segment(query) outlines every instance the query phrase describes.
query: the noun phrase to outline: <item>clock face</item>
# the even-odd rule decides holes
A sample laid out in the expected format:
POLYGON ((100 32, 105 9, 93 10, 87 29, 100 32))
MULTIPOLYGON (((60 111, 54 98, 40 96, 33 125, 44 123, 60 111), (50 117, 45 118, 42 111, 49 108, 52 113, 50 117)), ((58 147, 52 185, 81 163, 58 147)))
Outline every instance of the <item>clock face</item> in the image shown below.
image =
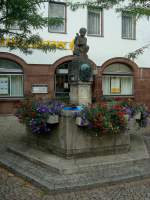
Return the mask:
POLYGON ((81 81, 90 81, 92 74, 92 69, 90 65, 86 63, 82 64, 80 67, 80 71, 79 76, 81 81))

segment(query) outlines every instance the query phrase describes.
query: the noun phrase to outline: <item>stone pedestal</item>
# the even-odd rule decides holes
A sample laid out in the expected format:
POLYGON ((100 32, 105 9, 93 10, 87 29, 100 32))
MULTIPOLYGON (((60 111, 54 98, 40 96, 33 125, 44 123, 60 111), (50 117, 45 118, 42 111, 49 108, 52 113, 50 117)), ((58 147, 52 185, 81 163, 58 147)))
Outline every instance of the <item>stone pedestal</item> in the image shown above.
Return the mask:
POLYGON ((82 57, 76 57, 76 59, 69 64, 68 72, 69 78, 70 92, 69 97, 70 95, 70 103, 72 104, 79 105, 83 104, 86 105, 90 103, 91 103, 92 95, 91 87, 93 80, 93 66, 92 66, 90 61, 86 58, 86 59, 82 57))
POLYGON ((72 111, 63 111, 62 115, 60 118, 59 124, 57 126, 50 135, 37 136, 37 137, 31 133, 28 136, 28 140, 31 145, 37 145, 38 148, 43 148, 47 150, 49 150, 55 154, 62 156, 66 158, 79 157, 93 156, 98 155, 105 155, 112 154, 123 153, 128 151, 130 147, 130 137, 128 133, 123 133, 115 135, 112 134, 99 137, 93 135, 96 134, 88 131, 93 131, 84 128, 78 127, 75 122, 75 120, 72 116, 72 111))
POLYGON ((91 104, 92 95, 91 92, 91 82, 81 82, 81 81, 77 83, 71 83, 70 86, 70 103, 73 104, 78 105, 82 105, 82 104, 84 105, 91 104))

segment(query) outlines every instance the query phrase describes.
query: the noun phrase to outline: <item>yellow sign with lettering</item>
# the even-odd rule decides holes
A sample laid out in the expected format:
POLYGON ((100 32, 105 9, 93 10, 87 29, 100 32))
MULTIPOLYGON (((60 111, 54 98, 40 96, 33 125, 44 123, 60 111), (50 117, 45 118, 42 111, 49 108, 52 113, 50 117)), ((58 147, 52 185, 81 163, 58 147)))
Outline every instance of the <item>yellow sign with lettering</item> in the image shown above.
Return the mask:
MULTIPOLYGON (((37 49, 41 47, 41 46, 42 45, 42 46, 46 45, 44 46, 56 47, 57 49, 72 50, 74 49, 74 38, 71 42, 59 41, 44 40, 42 41, 41 45, 39 45, 38 44, 36 45, 29 45, 29 48, 37 48, 37 49)), ((0 41, 0 46, 4 46, 4 47, 9 45, 10 44, 14 45, 14 47, 16 42, 14 38, 1 38, 0 41)))
POLYGON ((120 88, 111 88, 111 93, 120 93, 120 88))

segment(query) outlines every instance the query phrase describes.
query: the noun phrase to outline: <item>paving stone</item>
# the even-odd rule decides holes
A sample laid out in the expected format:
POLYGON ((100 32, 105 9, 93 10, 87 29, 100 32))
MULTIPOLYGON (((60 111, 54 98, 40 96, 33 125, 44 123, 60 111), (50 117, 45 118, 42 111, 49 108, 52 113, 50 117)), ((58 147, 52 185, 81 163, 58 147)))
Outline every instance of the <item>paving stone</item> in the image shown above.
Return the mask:
MULTIPOLYGON (((12 188, 9 184, 8 186, 9 182, 5 182, 3 188, 0 188, 0 199, 5 200, 12 199, 17 200, 28 200, 28 199, 32 200, 36 199, 37 200, 63 200, 63 199, 67 200, 67 199, 71 200, 75 200, 79 199, 84 200, 92 199, 92 200, 96 199, 103 200, 117 200, 138 199, 143 200, 150 199, 150 192, 149 188, 150 184, 150 179, 128 183, 110 186, 99 188, 87 190, 72 192, 67 193, 63 193, 52 195, 47 194, 45 195, 39 195, 40 193, 38 188, 34 188, 34 186, 30 187, 22 187, 22 185, 16 187, 17 177, 14 180, 13 186, 12 188)), ((26 184, 26 182, 23 183, 26 184)), ((11 182, 12 184, 12 179, 11 182)))

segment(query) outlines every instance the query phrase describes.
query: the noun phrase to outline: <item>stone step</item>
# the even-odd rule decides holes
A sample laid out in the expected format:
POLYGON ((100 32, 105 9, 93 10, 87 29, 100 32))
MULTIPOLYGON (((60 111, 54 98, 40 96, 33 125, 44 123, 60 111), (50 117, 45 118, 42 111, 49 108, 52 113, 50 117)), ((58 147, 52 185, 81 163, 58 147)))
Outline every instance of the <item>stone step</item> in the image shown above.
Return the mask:
POLYGON ((29 181, 42 188, 51 192, 69 191, 73 191, 79 189, 87 188, 91 187, 108 185, 113 184, 119 182, 127 181, 144 178, 146 177, 150 177, 150 163, 149 159, 146 159, 141 162, 137 162, 132 165, 128 165, 111 167, 106 165, 104 169, 103 167, 95 168, 90 173, 90 171, 83 173, 65 174, 61 175, 48 169, 44 166, 37 164, 39 163, 32 162, 32 160, 27 159, 24 157, 15 153, 8 151, 4 151, 6 152, 1 152, 0 157, 0 163, 18 175, 23 177, 29 181))
POLYGON ((67 170, 67 165, 66 167, 62 159, 52 154, 35 149, 28 147, 25 145, 12 145, 8 147, 7 146, 7 150, 12 153, 22 157, 23 158, 35 164, 45 168, 51 171, 52 172, 62 174, 66 174, 68 172, 69 174, 69 167, 67 170))
POLYGON ((128 153, 103 156, 98 156, 86 158, 82 158, 66 159, 50 153, 51 152, 44 152, 40 150, 36 149, 33 148, 23 143, 21 145, 17 143, 8 147, 8 151, 9 151, 30 161, 37 165, 39 165, 48 169, 52 172, 62 174, 67 174, 82 173, 94 171, 98 169, 113 168, 126 168, 134 165, 137 164, 139 165, 149 158, 149 153, 148 155, 147 149, 142 138, 138 138, 138 140, 136 140, 135 137, 133 141, 131 138, 131 143, 132 147, 130 151, 128 153))
MULTIPOLYGON (((4 151, 6 152, 1 152, 0 159, 0 164, 10 170, 17 175, 20 176, 39 187, 45 190, 54 190, 55 180, 54 180, 52 172, 49 171, 45 168, 41 167, 41 166, 34 163, 25 159, 24 158, 13 153, 8 151, 4 151)), ((57 176, 57 174, 55 174, 55 179, 57 176)))
MULTIPOLYGON (((142 162, 148 158, 144 158, 139 160, 132 159, 128 160, 119 160, 119 162, 116 158, 115 162, 111 160, 108 161, 110 162, 105 162, 100 159, 103 156, 93 158, 88 158, 88 162, 87 159, 70 159, 70 160, 62 158, 52 154, 35 149, 27 147, 26 145, 18 145, 12 146, 12 145, 7 148, 9 152, 10 152, 19 156, 35 164, 45 168, 51 171, 52 172, 62 174, 67 174, 82 173, 94 171, 99 169, 108 168, 117 168, 133 166, 135 164, 137 164, 144 163, 142 162)), ((111 158, 108 156, 104 156, 108 159, 111 158)), ((123 153, 121 156, 123 157, 123 153)), ((112 154, 111 157, 113 157, 112 154)), ((117 157, 119 156, 118 154, 117 157)))

